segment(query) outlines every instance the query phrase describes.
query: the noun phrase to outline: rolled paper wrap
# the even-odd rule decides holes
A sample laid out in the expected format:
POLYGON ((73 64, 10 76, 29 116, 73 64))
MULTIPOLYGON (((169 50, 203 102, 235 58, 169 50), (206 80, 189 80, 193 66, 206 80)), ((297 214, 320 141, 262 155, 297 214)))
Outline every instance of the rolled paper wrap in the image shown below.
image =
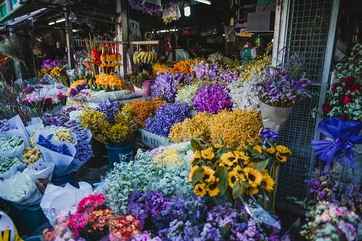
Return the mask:
POLYGON ((312 146, 318 159, 325 162, 326 166, 331 166, 335 160, 344 165, 351 167, 355 165, 354 157, 357 155, 353 148, 357 144, 362 144, 362 136, 360 133, 362 129, 362 121, 346 120, 342 120, 334 118, 329 118, 331 119, 326 119, 319 123, 319 129, 322 134, 326 136, 326 140, 316 140, 312 142, 312 146))

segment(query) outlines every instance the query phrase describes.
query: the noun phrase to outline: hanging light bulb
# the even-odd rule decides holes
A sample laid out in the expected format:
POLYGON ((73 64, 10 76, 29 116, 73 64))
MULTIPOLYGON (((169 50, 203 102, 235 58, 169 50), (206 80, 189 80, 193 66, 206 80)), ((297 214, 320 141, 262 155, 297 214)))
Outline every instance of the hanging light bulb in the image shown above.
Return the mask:
POLYGON ((185 17, 187 17, 191 16, 191 7, 188 5, 187 4, 184 8, 184 13, 185 17))

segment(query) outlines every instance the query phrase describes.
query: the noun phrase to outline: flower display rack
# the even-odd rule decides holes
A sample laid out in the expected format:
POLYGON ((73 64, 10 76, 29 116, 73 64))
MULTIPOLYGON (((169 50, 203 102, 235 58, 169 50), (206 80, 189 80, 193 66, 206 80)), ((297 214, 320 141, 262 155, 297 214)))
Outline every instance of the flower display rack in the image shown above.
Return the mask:
POLYGON ((171 143, 169 139, 165 137, 154 134, 144 129, 139 129, 138 133, 138 137, 139 141, 143 143, 146 146, 150 148, 156 148, 160 146, 168 145, 171 143))

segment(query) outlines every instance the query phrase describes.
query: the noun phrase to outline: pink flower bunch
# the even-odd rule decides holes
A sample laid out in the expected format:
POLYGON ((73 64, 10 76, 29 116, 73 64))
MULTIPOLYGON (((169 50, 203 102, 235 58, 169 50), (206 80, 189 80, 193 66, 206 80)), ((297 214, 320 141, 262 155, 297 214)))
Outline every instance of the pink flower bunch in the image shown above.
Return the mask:
POLYGON ((86 197, 79 202, 77 209, 77 213, 89 213, 100 207, 105 205, 105 199, 106 201, 104 194, 95 194, 86 197))
POLYGON ((84 229, 88 223, 88 219, 86 214, 80 213, 76 213, 72 215, 71 215, 68 220, 68 226, 72 232, 74 237, 79 237, 80 231, 84 229))

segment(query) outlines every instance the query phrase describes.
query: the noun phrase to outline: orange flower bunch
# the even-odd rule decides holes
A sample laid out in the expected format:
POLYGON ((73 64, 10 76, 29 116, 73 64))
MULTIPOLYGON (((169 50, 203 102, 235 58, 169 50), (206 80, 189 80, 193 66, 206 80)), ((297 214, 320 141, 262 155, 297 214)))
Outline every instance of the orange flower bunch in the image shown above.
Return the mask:
POLYGON ((128 110, 132 113, 134 120, 139 126, 143 127, 145 122, 147 118, 154 114, 159 107, 165 104, 164 100, 158 99, 154 99, 152 100, 139 100, 128 103, 124 108, 128 108, 128 110))
POLYGON ((113 218, 113 214, 111 209, 102 209, 100 210, 95 210, 89 214, 88 221, 91 230, 87 230, 90 232, 95 231, 101 231, 99 232, 107 231, 108 229, 109 223, 112 218, 113 218))
POLYGON ((95 83, 98 88, 115 90, 119 90, 126 89, 127 87, 125 82, 117 76, 113 74, 98 74, 100 75, 96 75, 96 79, 95 83))
POLYGON ((156 76, 157 75, 165 73, 169 73, 172 72, 172 68, 170 68, 167 66, 166 65, 157 63, 158 64, 154 64, 153 67, 153 72, 156 76))
POLYGON ((194 65, 194 61, 190 60, 184 60, 182 61, 178 61, 178 62, 174 64, 172 71, 175 73, 192 73, 192 66, 194 65))

